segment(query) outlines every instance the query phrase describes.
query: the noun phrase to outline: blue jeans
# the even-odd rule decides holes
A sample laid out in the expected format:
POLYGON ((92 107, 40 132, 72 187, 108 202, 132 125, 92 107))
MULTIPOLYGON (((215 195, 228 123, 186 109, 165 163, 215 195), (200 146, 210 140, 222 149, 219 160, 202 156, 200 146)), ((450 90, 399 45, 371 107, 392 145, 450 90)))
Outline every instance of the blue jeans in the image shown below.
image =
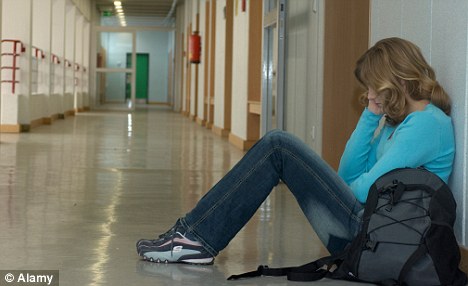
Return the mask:
POLYGON ((357 233, 360 228, 363 205, 357 201, 349 187, 328 164, 323 161, 313 150, 299 139, 286 132, 276 130, 268 133, 254 145, 236 165, 200 200, 194 209, 181 219, 182 225, 203 244, 208 252, 215 256, 224 248, 249 220, 271 192, 274 187, 282 180, 295 197, 305 215, 320 239, 331 253, 336 253, 343 249, 346 245, 357 233))

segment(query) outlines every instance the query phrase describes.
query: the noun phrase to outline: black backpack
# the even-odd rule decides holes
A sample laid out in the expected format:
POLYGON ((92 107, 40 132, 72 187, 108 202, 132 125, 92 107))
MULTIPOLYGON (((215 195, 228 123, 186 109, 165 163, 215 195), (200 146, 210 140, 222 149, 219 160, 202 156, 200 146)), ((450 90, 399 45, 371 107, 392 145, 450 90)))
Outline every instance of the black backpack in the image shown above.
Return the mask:
POLYGON ((283 268, 268 268, 268 266, 261 266, 255 271, 229 277, 228 280, 259 276, 287 276, 290 281, 315 281, 325 277, 330 278, 373 283, 383 285, 419 285, 423 286, 434 285, 466 285, 468 276, 459 269, 460 257, 459 247, 453 232, 453 227, 456 216, 456 204, 450 189, 439 177, 424 169, 401 168, 393 170, 382 176, 371 186, 364 211, 362 229, 347 248, 339 255, 325 257, 302 266, 283 268))

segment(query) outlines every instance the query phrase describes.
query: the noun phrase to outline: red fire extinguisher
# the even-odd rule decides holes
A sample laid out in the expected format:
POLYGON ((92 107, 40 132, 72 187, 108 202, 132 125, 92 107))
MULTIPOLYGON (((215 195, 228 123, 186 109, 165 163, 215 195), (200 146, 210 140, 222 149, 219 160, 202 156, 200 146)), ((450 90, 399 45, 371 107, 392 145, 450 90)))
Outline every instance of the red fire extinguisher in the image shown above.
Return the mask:
POLYGON ((201 52, 201 38, 198 31, 194 31, 192 35, 190 35, 189 42, 189 59, 190 63, 200 64, 201 52))

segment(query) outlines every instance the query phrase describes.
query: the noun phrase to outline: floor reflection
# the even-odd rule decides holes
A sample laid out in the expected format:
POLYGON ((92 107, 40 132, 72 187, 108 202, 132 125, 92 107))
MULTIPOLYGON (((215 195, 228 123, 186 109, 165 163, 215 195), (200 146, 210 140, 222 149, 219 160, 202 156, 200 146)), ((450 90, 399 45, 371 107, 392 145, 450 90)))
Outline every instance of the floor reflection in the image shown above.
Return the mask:
POLYGON ((35 128, 28 133, 16 134, 0 134, 0 251, 0 269, 60 270, 60 285, 290 285, 284 279, 264 278, 238 282, 228 282, 225 277, 254 269, 260 264, 268 264, 273 267, 299 265, 326 254, 286 186, 280 184, 251 220, 217 258, 214 266, 162 265, 141 261, 135 250, 135 242, 141 237, 154 237, 170 228, 177 218, 189 211, 197 202, 244 154, 224 139, 184 117, 163 107, 144 107, 132 112, 128 110, 102 110, 82 113, 35 128))

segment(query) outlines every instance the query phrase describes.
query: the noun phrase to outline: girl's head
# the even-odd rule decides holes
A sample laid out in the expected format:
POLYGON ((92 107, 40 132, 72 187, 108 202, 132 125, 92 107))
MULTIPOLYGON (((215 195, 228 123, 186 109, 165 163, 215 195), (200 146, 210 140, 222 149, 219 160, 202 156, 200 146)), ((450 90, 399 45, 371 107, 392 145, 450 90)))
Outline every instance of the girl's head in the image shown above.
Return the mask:
MULTIPOLYGON (((408 114, 408 105, 407 96, 416 101, 423 100, 428 100, 449 115, 451 106, 449 97, 436 80, 435 74, 433 70, 425 60, 419 48, 411 42, 398 38, 387 38, 378 42, 358 59, 354 73, 357 79, 367 90, 372 89, 381 97, 383 111, 387 117, 387 121, 393 124, 401 123, 408 114)), ((360 99, 367 104, 367 92, 360 99)))

